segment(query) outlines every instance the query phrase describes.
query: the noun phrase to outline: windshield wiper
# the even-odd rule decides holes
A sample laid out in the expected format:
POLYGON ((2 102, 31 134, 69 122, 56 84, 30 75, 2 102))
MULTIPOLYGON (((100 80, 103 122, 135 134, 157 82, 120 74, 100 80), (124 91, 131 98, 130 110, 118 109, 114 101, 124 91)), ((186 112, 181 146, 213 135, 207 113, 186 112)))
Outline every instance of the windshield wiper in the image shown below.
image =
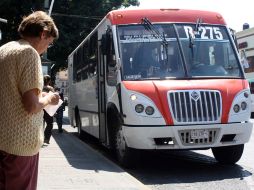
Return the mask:
POLYGON ((194 33, 195 35, 199 33, 201 25, 203 21, 202 22, 202 18, 198 18, 196 22, 195 29, 194 28, 194 33))
POLYGON ((194 29, 192 34, 192 31, 188 30, 189 40, 189 48, 191 48, 193 52, 194 40, 199 33, 202 22, 202 19, 201 18, 197 18, 196 24, 194 29))
POLYGON ((166 59, 163 59, 166 61, 165 64, 169 64, 167 63, 169 62, 167 53, 168 51, 168 43, 165 36, 165 33, 161 34, 149 20, 149 19, 145 17, 141 19, 141 23, 147 31, 148 31, 156 37, 162 40, 163 50, 164 50, 166 59))
POLYGON ((194 61, 194 40, 199 33, 202 21, 202 19, 201 18, 197 18, 196 23, 194 30, 188 30, 189 40, 189 47, 191 50, 192 60, 192 64, 194 61))
POLYGON ((160 33, 149 20, 149 19, 145 17, 141 19, 141 23, 142 23, 145 29, 149 31, 156 36, 156 37, 161 39, 162 40, 162 44, 165 46, 169 45, 168 44, 168 43, 165 37, 165 36, 164 32, 162 36, 160 33))

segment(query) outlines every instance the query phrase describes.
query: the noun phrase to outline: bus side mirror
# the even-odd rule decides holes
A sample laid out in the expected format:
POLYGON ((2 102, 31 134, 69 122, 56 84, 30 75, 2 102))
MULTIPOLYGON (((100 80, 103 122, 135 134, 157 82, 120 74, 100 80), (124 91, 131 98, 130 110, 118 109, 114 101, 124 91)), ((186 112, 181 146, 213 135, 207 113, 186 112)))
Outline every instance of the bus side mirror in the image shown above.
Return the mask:
POLYGON ((229 28, 230 33, 235 45, 238 51, 238 47, 236 35, 235 32, 236 34, 235 30, 234 30, 231 28, 229 28))
POLYGON ((102 36, 102 40, 100 41, 102 41, 101 45, 102 43, 101 47, 103 55, 110 56, 111 53, 112 55, 112 44, 113 46, 112 41, 112 35, 110 31, 107 31, 105 35, 104 33, 102 36))
POLYGON ((103 34, 102 36, 101 43, 101 47, 102 53, 103 55, 107 55, 107 41, 106 37, 107 39, 106 34, 103 34))
POLYGON ((109 28, 106 32, 106 34, 103 34, 102 37, 101 42, 102 46, 101 47, 103 56, 104 55, 106 55, 107 75, 107 82, 109 86, 115 86, 117 83, 117 73, 116 62, 116 58, 114 48, 113 37, 112 32, 109 28))
POLYGON ((111 67, 115 67, 116 65, 115 51, 114 50, 113 38, 111 30, 108 29, 105 34, 102 35, 101 43, 102 45, 101 44, 102 54, 105 55, 106 55, 107 65, 111 67))

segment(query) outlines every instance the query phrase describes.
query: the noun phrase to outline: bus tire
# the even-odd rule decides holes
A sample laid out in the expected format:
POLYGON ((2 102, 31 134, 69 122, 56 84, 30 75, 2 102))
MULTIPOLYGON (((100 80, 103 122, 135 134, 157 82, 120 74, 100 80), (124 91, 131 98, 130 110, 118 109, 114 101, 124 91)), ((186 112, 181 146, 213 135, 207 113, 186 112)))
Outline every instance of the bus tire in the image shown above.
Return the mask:
POLYGON ((228 165, 232 165, 239 161, 242 155, 244 148, 244 144, 239 144, 241 145, 226 146, 220 147, 216 147, 212 148, 212 151, 215 158, 219 163, 228 165))
POLYGON ((140 157, 140 151, 129 147, 127 145, 125 139, 123 135, 122 127, 120 124, 117 128, 115 136, 115 150, 117 158, 118 161, 120 165, 126 168, 132 168, 136 167, 139 161, 140 157))
POLYGON ((78 136, 80 139, 84 138, 84 132, 81 128, 82 125, 80 117, 78 113, 75 114, 76 125, 78 132, 78 136))

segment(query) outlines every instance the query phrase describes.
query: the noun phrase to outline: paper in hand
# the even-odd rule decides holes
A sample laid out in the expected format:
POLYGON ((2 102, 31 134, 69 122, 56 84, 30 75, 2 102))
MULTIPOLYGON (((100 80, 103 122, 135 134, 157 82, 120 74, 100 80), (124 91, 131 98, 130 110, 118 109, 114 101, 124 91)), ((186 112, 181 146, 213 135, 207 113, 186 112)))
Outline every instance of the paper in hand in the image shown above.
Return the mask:
POLYGON ((59 107, 60 107, 63 102, 60 98, 59 101, 57 105, 50 105, 50 104, 45 107, 44 108, 45 111, 51 116, 53 116, 56 112, 59 107))

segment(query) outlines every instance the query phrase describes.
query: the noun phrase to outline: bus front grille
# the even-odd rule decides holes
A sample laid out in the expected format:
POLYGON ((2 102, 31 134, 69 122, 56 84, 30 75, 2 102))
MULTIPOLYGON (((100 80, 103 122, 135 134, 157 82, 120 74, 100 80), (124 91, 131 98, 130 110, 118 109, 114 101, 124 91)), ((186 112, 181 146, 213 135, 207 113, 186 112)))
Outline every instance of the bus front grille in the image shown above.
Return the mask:
POLYGON ((222 104, 221 95, 219 91, 213 90, 180 90, 176 91, 169 91, 168 94, 169 106, 175 125, 193 123, 191 124, 219 123, 221 119, 222 109, 222 104))

